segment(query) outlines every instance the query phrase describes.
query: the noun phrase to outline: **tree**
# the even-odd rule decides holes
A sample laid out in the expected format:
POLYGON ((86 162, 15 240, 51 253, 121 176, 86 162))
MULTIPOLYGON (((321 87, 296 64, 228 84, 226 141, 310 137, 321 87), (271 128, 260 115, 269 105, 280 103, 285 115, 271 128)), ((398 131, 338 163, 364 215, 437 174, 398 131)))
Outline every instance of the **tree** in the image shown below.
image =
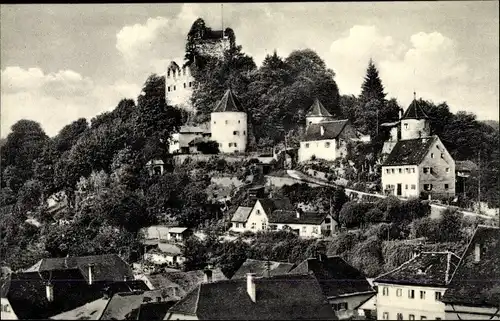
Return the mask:
POLYGON ((209 141, 205 142, 199 142, 197 150, 204 154, 218 154, 219 152, 219 146, 217 142, 215 141, 209 141))
POLYGON ((360 97, 361 103, 364 104, 372 100, 380 101, 382 104, 385 99, 386 94, 384 92, 384 88, 377 69, 374 64, 372 59, 370 59, 369 62, 363 84, 362 85, 362 89, 360 97))
POLYGON ((54 139, 55 147, 60 154, 70 149, 78 140, 85 131, 89 128, 87 120, 85 118, 81 118, 62 128, 59 133, 54 139))
POLYGON ((207 249, 203 241, 195 236, 191 236, 193 237, 188 238, 181 247, 181 251, 182 255, 185 259, 184 264, 184 268, 186 271, 202 269, 206 266, 209 257, 207 249))
POLYGON ((26 212, 34 210, 36 207, 40 206, 43 202, 42 195, 43 187, 41 182, 36 180, 31 179, 25 182, 23 186, 19 191, 17 197, 17 207, 19 211, 26 212))

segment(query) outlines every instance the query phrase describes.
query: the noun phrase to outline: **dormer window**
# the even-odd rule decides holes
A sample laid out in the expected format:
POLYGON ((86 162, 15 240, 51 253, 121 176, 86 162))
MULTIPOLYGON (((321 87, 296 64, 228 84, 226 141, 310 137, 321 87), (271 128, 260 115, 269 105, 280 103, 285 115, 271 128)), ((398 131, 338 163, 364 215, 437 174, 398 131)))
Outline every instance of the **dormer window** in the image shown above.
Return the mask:
POLYGON ((475 249, 474 253, 475 255, 474 262, 480 262, 481 250, 481 245, 478 243, 475 244, 475 249))

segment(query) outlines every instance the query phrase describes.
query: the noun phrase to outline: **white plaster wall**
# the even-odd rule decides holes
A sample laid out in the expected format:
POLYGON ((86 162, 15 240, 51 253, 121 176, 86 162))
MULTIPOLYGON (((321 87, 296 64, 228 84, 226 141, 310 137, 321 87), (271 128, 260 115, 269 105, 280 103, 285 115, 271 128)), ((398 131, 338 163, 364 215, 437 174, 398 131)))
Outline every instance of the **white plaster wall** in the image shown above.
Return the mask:
POLYGON ((384 312, 389 313, 388 320, 396 320, 397 316, 397 313, 403 313, 403 320, 409 320, 409 315, 411 314, 415 316, 415 320, 420 320, 421 316, 425 316, 429 320, 434 320, 437 318, 445 319, 445 305, 443 302, 435 300, 435 292, 441 292, 444 296, 445 288, 399 285, 375 283, 378 287, 377 300, 377 320, 383 320, 384 312), (414 299, 410 299, 408 295, 408 290, 414 290, 414 299), (387 287, 389 290, 387 297, 383 295, 383 287, 387 287), (425 299, 420 298, 420 291, 425 291, 425 299), (401 289, 401 296, 397 297, 397 289, 401 289))
POLYGON ((246 227, 247 225, 247 223, 237 222, 232 222, 232 225, 230 229, 231 230, 235 232, 244 232, 248 230, 246 227))
POLYGON ((2 305, 1 313, 0 318, 1 316, 1 320, 17 320, 18 318, 14 311, 13 311, 12 307, 9 302, 7 298, 1 298, 1 307, 2 305), (3 311, 6 310, 8 311, 3 311))
POLYGON ((219 148, 220 152, 224 153, 245 152, 246 149, 248 132, 247 125, 247 114, 243 112, 215 112, 211 114, 211 136, 213 140, 219 143, 219 148), (236 148, 233 144, 230 148, 228 143, 237 143, 236 148), (235 135, 236 130, 239 134, 235 135))
POLYGON ((412 139, 416 139, 420 137, 425 137, 430 135, 430 126, 428 121, 424 120, 409 119, 405 119, 401 121, 401 140, 412 139), (421 131, 421 136, 419 134, 421 131))
POLYGON ((180 144, 179 140, 180 138, 180 134, 178 133, 173 133, 171 139, 169 143, 169 153, 172 154, 179 150, 180 148, 180 144))
POLYGON ((249 216, 246 224, 246 228, 243 230, 248 230, 254 232, 261 231, 262 229, 262 224, 265 223, 267 227, 269 227, 268 218, 268 217, 263 208, 260 202, 261 201, 256 201, 255 205, 252 210, 249 216), (256 227, 252 229, 252 226, 254 222, 256 227))
POLYGON ((442 143, 438 138, 437 141, 432 145, 424 159, 419 166, 420 175, 419 176, 419 182, 420 190, 424 192, 424 184, 432 184, 433 186, 430 193, 447 193, 452 196, 455 195, 455 183, 456 179, 455 166, 455 162, 442 143), (424 167, 432 167, 434 173, 423 173, 424 167), (445 184, 448 184, 448 189, 445 189, 445 184))
POLYGON ((322 159, 330 161, 334 161, 337 157, 336 148, 336 143, 334 139, 327 139, 329 140, 307 141, 300 142, 300 146, 298 154, 299 162, 307 161, 311 159, 314 154, 317 159, 322 159), (330 143, 330 147, 325 147, 325 143, 330 143))
POLYGON ((418 166, 382 166, 382 191, 385 191, 387 185, 394 185, 393 195, 397 196, 397 184, 401 184, 402 188, 402 197, 417 197, 420 195, 419 178, 419 171, 418 166), (412 184, 415 185, 415 189, 410 188, 412 184), (394 173, 391 172, 394 168, 394 173), (398 172, 401 168, 401 173, 398 172), (389 170, 389 173, 386 171, 389 170))

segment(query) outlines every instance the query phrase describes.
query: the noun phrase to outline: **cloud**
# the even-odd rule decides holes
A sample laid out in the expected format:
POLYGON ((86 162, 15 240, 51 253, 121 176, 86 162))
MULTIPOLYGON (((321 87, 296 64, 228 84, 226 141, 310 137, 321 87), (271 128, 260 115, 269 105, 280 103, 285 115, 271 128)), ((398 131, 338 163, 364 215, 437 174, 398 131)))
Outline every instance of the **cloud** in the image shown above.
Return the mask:
POLYGON ((336 79, 342 94, 359 94, 369 59, 372 58, 379 70, 381 78, 389 97, 397 97, 399 102, 405 107, 412 101, 414 89, 418 96, 438 103, 446 101, 454 113, 460 110, 473 110, 479 118, 498 119, 498 111, 492 110, 490 106, 495 106, 499 91, 485 91, 484 87, 491 87, 479 74, 475 74, 460 56, 456 47, 456 43, 450 38, 436 31, 430 33, 420 32, 414 34, 406 41, 398 41, 389 36, 383 35, 375 26, 353 26, 345 36, 334 41, 331 45, 326 61, 336 72, 336 79))
POLYGON ((45 73, 39 68, 30 68, 26 69, 16 66, 10 66, 1 71, 1 117, 2 121, 1 136, 5 137, 14 123, 21 119, 30 119, 40 122, 47 134, 51 136, 56 135, 62 127, 81 117, 90 119, 100 113, 114 109, 122 98, 136 98, 141 88, 135 84, 120 81, 110 84, 95 84, 91 79, 71 70, 65 70, 54 73, 45 73))

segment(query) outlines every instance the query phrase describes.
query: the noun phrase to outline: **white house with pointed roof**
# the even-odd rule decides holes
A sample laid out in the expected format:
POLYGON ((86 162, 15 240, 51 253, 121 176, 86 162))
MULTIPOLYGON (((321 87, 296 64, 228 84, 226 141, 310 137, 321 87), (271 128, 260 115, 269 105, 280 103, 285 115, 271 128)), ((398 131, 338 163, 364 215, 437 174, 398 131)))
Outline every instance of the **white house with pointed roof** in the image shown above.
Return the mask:
POLYGON ((328 110, 322 105, 320 101, 316 98, 313 104, 309 110, 306 115, 306 126, 310 126, 312 124, 317 124, 323 122, 330 121, 334 120, 334 118, 328 110))
POLYGON ((386 194, 401 197, 419 197, 422 191, 435 196, 453 197, 455 193, 455 162, 438 136, 431 135, 429 118, 415 98, 400 121, 401 131, 401 140, 397 141, 390 151, 382 166, 382 189, 386 194))
POLYGON ((245 152, 246 150, 248 132, 247 131, 247 114, 238 99, 237 99, 230 88, 225 93, 212 112, 210 123, 212 140, 216 141, 219 145, 219 151, 223 153, 245 152))

